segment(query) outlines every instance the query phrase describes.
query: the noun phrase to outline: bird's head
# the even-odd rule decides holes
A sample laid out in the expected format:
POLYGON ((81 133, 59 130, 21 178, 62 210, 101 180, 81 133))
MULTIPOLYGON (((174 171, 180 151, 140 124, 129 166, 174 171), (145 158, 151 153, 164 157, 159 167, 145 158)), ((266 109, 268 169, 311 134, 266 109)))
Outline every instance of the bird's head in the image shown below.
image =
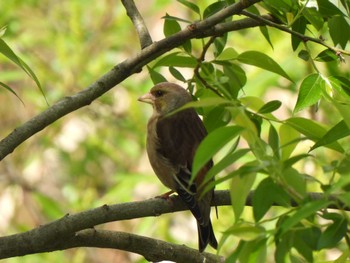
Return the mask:
POLYGON ((151 104, 156 112, 161 115, 164 115, 174 110, 179 108, 188 102, 192 101, 190 94, 184 89, 180 86, 176 84, 167 82, 163 82, 156 85, 150 90, 150 92, 142 96, 138 99, 139 101, 151 104))

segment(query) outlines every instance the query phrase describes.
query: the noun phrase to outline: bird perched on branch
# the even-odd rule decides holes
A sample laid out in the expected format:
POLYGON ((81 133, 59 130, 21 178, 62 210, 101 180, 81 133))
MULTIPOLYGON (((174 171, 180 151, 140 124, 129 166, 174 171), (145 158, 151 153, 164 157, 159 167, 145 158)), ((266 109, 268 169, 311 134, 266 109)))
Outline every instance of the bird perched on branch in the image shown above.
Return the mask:
POLYGON ((213 189, 207 192, 200 198, 201 192, 204 187, 200 187, 205 175, 213 164, 211 160, 201 169, 193 183, 190 184, 192 165, 195 153, 199 144, 207 134, 206 130, 201 120, 194 109, 186 109, 169 115, 169 113, 179 108, 192 100, 191 95, 184 89, 180 86, 172 83, 165 82, 156 85, 146 94, 140 97, 139 101, 151 104, 153 107, 153 114, 149 120, 147 130, 147 152, 152 167, 161 182, 167 187, 171 189, 171 191, 163 195, 164 198, 169 197, 170 193, 176 192, 182 200, 188 207, 196 219, 197 223, 199 244, 199 251, 202 252, 209 243, 216 250, 217 242, 213 230, 210 218, 211 203, 214 193, 213 189))

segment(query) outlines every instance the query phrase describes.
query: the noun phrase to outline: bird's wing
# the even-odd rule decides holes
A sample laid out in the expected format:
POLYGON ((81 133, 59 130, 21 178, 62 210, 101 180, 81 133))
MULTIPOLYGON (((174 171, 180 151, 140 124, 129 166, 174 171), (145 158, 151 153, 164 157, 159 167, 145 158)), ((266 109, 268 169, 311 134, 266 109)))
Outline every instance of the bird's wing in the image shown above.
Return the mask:
POLYGON ((196 198, 197 188, 202 181, 206 173, 212 165, 211 161, 204 167, 197 177, 194 184, 189 185, 189 181, 191 177, 192 164, 196 149, 207 133, 205 128, 201 120, 194 109, 187 109, 169 117, 165 117, 158 120, 156 129, 159 142, 157 153, 168 160, 177 172, 174 179, 177 183, 177 192, 183 201, 186 203, 197 220, 201 224, 207 223, 209 216, 209 211, 206 212, 201 209, 196 198))

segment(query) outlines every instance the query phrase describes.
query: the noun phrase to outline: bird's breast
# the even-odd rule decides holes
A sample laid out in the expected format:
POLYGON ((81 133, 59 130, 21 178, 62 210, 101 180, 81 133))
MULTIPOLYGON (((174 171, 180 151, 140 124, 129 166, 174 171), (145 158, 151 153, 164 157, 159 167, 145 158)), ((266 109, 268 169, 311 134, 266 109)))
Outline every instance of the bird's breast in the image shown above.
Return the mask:
POLYGON ((146 146, 149 159, 151 165, 155 173, 159 179, 164 185, 174 191, 176 187, 174 179, 176 172, 171 164, 168 159, 163 156, 160 152, 162 152, 158 150, 162 147, 159 141, 156 129, 157 117, 154 117, 149 120, 148 126, 147 137, 147 142, 146 146))

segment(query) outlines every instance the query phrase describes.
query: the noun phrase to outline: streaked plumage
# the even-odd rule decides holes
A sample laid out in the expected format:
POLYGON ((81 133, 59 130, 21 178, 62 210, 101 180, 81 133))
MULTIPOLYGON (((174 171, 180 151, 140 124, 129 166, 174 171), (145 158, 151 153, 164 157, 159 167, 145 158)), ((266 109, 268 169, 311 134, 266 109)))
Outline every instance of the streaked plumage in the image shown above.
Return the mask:
POLYGON ((187 109, 166 117, 167 114, 189 102, 192 100, 190 94, 184 89, 178 85, 172 83, 164 82, 156 85, 146 94, 139 98, 139 101, 145 102, 151 104, 154 110, 153 114, 148 123, 147 132, 147 152, 152 168, 162 183, 173 191, 177 192, 180 197, 187 205, 197 221, 199 241, 199 250, 203 251, 208 244, 217 249, 217 242, 212 227, 210 217, 210 205, 214 192, 213 190, 208 192, 199 200, 200 192, 198 192, 198 188, 207 172, 213 165, 212 161, 208 162, 206 166, 200 171, 194 183, 190 186, 189 183, 194 155, 198 146, 207 133, 201 120, 194 109, 187 109))

